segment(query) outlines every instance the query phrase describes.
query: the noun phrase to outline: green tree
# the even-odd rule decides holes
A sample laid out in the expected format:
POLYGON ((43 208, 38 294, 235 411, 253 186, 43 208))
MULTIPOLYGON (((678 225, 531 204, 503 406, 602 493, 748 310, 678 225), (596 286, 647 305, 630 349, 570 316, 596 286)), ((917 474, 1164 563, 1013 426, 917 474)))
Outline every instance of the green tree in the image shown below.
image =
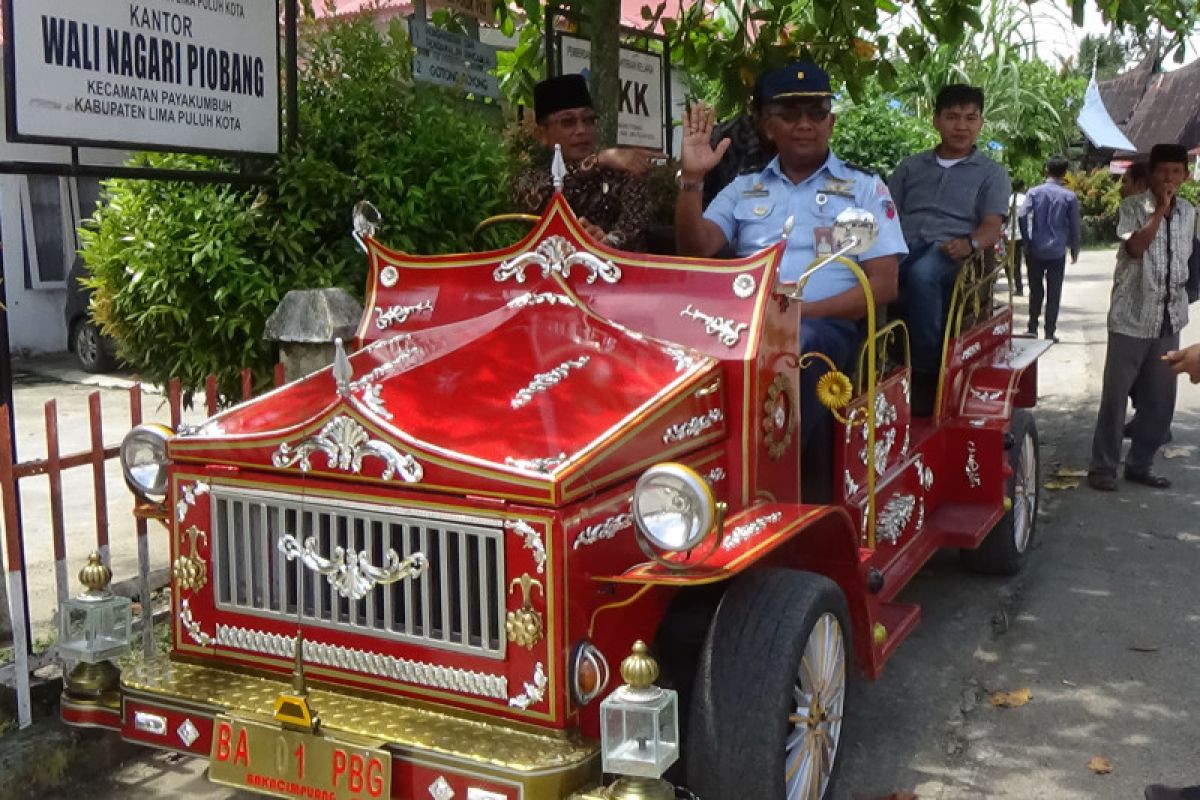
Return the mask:
MULTIPOLYGON (((428 253, 468 251, 473 227, 481 219, 505 209, 507 157, 501 146, 502 121, 495 109, 479 108, 444 90, 410 81, 411 49, 399 24, 381 33, 366 19, 309 24, 305 29, 300 94, 301 135, 295 150, 282 154, 272 169, 272 181, 257 189, 172 182, 119 180, 105 182, 107 198, 83 234, 97 320, 117 340, 122 356, 147 377, 158 382, 177 375, 190 390, 198 387, 209 372, 218 374, 224 393, 234 393, 240 368, 251 365, 265 377, 273 360, 272 348, 260 340, 265 320, 288 289, 339 286, 360 294, 367 264, 349 237, 351 204, 366 197, 378 205, 384 217, 383 240, 405 251, 428 253)), ((184 169, 216 165, 209 159, 192 156, 149 154, 136 157, 139 163, 184 169)))

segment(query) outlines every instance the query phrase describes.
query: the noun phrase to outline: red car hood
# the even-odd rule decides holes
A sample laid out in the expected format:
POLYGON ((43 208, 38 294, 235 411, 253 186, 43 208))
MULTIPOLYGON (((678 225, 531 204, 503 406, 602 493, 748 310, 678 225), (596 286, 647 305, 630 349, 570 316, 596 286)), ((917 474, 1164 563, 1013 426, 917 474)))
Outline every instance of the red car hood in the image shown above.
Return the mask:
POLYGON ((592 313, 562 285, 548 280, 523 299, 476 318, 377 341, 351 356, 341 392, 333 366, 216 416, 198 430, 172 439, 169 452, 173 460, 322 476, 430 491, 477 494, 551 505, 571 500, 722 437, 725 431, 717 360, 691 349, 642 337, 592 313))

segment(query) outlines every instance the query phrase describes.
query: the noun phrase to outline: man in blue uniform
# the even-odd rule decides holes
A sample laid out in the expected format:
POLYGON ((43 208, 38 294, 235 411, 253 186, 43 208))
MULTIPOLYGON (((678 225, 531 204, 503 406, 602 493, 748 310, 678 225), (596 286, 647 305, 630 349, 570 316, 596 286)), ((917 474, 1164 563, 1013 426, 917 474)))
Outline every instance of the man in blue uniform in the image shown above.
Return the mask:
MULTIPOLYGON (((828 75, 811 61, 799 61, 763 74, 761 84, 762 133, 779 153, 760 171, 736 177, 703 211, 701 200, 704 176, 719 163, 730 143, 726 138, 715 147, 709 142, 714 120, 713 110, 701 105, 690 108, 686 117, 676 213, 677 248, 680 254, 712 257, 729 244, 739 257, 779 241, 788 216, 795 220, 781 263, 780 280, 794 283, 814 260, 832 251, 832 224, 841 211, 855 206, 873 212, 879 224, 879 237, 872 247, 856 259, 870 280, 876 303, 886 305, 897 296, 899 257, 908 252, 887 186, 879 177, 841 161, 828 148, 836 116, 831 111, 832 94, 828 75)), ((811 276, 803 292, 800 350, 826 353, 844 371, 849 372, 861 337, 858 323, 866 314, 866 295, 849 269, 834 262, 811 276)), ((815 399, 815 384, 826 368, 816 364, 802 371, 801 442, 810 442, 818 426, 827 423, 828 415, 815 399)))

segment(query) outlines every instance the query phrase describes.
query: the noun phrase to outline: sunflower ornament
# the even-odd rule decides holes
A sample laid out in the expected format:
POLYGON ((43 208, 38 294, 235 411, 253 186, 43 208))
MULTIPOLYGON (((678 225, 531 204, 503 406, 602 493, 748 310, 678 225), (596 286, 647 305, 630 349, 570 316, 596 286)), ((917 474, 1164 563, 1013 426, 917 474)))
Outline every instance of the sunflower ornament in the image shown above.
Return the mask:
POLYGON ((821 404, 832 411, 846 407, 853 398, 853 387, 851 381, 843 372, 832 370, 819 377, 816 388, 816 395, 821 404))

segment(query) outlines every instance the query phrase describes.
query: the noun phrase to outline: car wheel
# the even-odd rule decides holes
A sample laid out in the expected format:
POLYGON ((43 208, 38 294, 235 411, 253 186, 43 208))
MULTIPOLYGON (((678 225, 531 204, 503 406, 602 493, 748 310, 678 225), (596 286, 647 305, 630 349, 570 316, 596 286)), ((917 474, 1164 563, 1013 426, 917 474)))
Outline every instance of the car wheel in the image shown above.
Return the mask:
POLYGON ((1008 459, 1012 474, 1007 481, 1006 494, 1007 511, 999 523, 987 536, 977 549, 961 551, 963 562, 972 570, 983 574, 1009 576, 1017 574, 1023 567, 1027 555, 1033 544, 1036 527, 1040 493, 1040 456, 1039 441, 1035 421, 1030 413, 1022 409, 1014 411, 1010 430, 1012 446, 1008 451, 1008 459))
POLYGON ((110 353, 107 341, 94 322, 88 319, 83 319, 77 323, 73 333, 73 350, 77 360, 82 369, 91 373, 103 373, 111 371, 116 367, 115 360, 110 353))
POLYGON ((702 653, 690 713, 686 768, 688 788, 706 800, 821 800, 832 797, 844 732, 844 714, 852 681, 849 661, 851 632, 845 599, 838 586, 821 575, 782 569, 749 572, 732 585, 719 606, 702 653))

